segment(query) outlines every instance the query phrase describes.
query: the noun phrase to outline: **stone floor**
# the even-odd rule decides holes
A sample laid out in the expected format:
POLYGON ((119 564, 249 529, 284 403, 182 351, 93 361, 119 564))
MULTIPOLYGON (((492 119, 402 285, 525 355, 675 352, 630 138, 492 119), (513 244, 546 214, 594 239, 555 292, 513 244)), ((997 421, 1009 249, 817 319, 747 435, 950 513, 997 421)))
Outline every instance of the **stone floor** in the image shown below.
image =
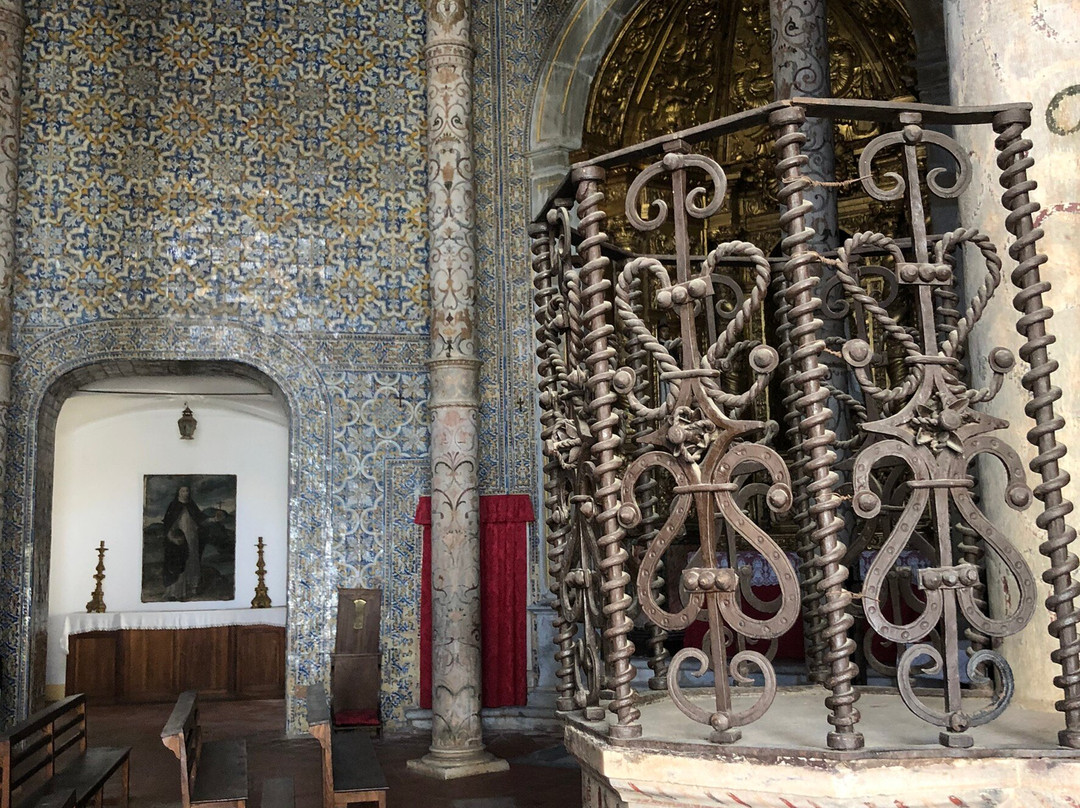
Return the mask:
MULTIPOLYGON (((564 752, 559 734, 500 733, 486 738, 490 751, 511 761, 510 771, 462 780, 439 782, 420 777, 406 769, 406 761, 424 754, 431 736, 417 733, 387 733, 375 741, 376 751, 389 783, 388 808, 540 808, 550 806, 577 808, 581 805, 580 774, 575 762, 564 752)), ((205 738, 245 737, 248 747, 251 808, 260 808, 262 780, 272 777, 293 777, 297 808, 320 808, 319 746, 313 738, 288 739, 284 735, 284 702, 276 701, 200 702, 200 713, 205 738)), ((160 732, 171 712, 172 704, 90 707, 87 712, 90 744, 131 746, 131 808, 173 808, 180 805, 179 762, 160 742, 160 732)), ((106 803, 117 804, 111 789, 106 796, 106 803)))

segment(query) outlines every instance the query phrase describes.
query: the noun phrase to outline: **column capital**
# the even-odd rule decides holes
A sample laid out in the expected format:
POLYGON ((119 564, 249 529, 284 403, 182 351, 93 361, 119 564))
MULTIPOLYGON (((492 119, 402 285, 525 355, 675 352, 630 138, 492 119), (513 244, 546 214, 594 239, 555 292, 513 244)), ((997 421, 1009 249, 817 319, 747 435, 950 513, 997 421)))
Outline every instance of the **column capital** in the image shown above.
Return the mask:
POLYGON ((21 30, 25 29, 27 18, 22 3, 17 0, 0 0, 0 25, 17 28, 21 30))
POLYGON ((0 406, 6 406, 10 405, 12 398, 12 386, 11 381, 12 373, 11 368, 18 358, 15 354, 5 351, 0 351, 0 406))

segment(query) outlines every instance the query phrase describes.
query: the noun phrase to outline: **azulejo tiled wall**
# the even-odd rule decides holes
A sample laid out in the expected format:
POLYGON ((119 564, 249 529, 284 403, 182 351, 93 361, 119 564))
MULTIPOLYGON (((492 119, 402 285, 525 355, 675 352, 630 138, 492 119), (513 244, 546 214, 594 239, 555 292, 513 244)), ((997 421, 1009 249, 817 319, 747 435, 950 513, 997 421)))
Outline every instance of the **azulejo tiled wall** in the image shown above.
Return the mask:
MULTIPOLYGON (((536 514, 542 520, 543 506, 537 494, 537 434, 531 265, 525 224, 529 217, 529 181, 527 161, 529 114, 550 51, 571 5, 571 0, 479 0, 474 3, 473 42, 476 49, 474 76, 474 135, 476 156, 478 284, 483 291, 478 302, 478 353, 484 361, 481 377, 481 433, 483 441, 480 472, 481 493, 509 492, 533 494, 536 514)), ((547 596, 539 570, 543 563, 536 525, 530 530, 531 602, 539 603, 547 596)), ((547 647, 533 649, 536 654, 550 654, 547 647)))
MULTIPOLYGON (((38 357, 15 370, 22 395, 11 416, 10 503, 2 556, 3 713, 25 705, 30 636, 43 625, 43 548, 34 548, 30 515, 35 507, 35 398, 55 374, 84 362, 169 357, 250 361, 251 342, 259 343, 264 371, 276 380, 312 379, 293 418, 326 418, 326 440, 294 439, 294 491, 302 479, 321 481, 290 503, 292 563, 326 572, 290 582, 290 686, 317 680, 325 671, 334 585, 385 587, 383 712, 393 722, 417 699, 418 533, 410 522, 417 495, 427 488, 426 371, 427 346, 423 37, 422 0, 306 2, 302 0, 27 0, 15 341, 20 355, 38 357)), ((535 80, 567 1, 481 0, 474 5, 480 351, 482 360, 482 493, 536 492, 530 284, 524 224, 527 215, 526 126, 535 80)))
POLYGON ((44 327, 132 314, 233 317, 268 330, 413 334, 427 333, 422 135, 426 124, 422 64, 423 21, 419 0, 372 3, 287 0, 30 0, 24 60, 20 297, 16 304, 22 325, 44 327))
POLYGON ((18 402, 11 414, 9 504, 3 556, 3 709, 6 717, 29 701, 30 639, 43 629, 47 546, 35 547, 32 526, 38 466, 36 420, 43 390, 57 375, 85 363, 175 359, 230 360, 255 364, 285 388, 304 378, 292 401, 293 447, 290 513, 289 688, 318 680, 325 674, 336 585, 385 588, 383 716, 394 722, 417 700, 416 632, 419 603, 419 541, 411 519, 417 497, 427 489, 426 371, 427 293, 425 212, 423 22, 421 0, 391 0, 382 3, 251 0, 29 0, 24 63, 16 324, 18 402))

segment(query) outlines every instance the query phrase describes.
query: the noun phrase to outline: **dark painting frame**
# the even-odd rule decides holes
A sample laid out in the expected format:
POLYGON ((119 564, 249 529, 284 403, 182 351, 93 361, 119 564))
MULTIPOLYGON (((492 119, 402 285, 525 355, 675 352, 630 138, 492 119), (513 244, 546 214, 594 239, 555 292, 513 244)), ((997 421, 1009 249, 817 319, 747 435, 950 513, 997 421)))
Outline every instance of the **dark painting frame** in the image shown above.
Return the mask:
POLYGON ((209 474, 144 474, 142 581, 141 602, 146 603, 171 602, 226 601, 235 600, 236 494, 237 475, 209 474))

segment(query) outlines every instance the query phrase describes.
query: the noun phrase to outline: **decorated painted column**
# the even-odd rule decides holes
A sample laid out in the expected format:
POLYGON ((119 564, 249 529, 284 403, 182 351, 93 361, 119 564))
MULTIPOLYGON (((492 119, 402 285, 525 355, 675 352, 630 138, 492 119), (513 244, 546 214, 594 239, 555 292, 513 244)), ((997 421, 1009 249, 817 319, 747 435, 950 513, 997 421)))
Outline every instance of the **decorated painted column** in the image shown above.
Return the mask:
MULTIPOLYGON (((13 282, 16 269, 15 232, 18 189, 18 161, 21 119, 20 110, 20 88, 22 53, 25 18, 21 0, 0 0, 0 490, 4 485, 7 468, 8 412, 12 400, 11 368, 16 358, 12 349, 13 282)), ((17 654, 9 654, 3 661, 4 670, 0 674, 4 681, 23 681, 17 669, 19 662, 17 654)), ((14 705, 17 711, 27 711, 30 707, 30 691, 23 690, 7 696, 3 707, 14 705)), ((30 597, 24 592, 19 594, 19 603, 30 597)), ((0 520, 8 515, 0 505, 0 520)), ((13 597, 8 603, 17 602, 13 597)))
POLYGON ((469 11, 466 0, 431 0, 427 8, 427 42, 425 50, 428 106, 428 215, 430 236, 431 358, 429 362, 432 564, 432 742, 428 755, 408 763, 414 771, 443 780, 508 769, 508 764, 487 752, 482 742, 481 703, 480 594, 478 458, 479 365, 474 342, 476 287, 471 85, 473 53, 469 40, 469 11))
MULTIPOLYGON (((1080 28, 1075 0, 944 0, 952 100, 956 105, 985 105, 1028 100, 1034 105, 1030 116, 999 116, 994 133, 957 131, 974 160, 973 182, 961 199, 960 224, 984 231, 1003 253, 1006 284, 973 335, 971 355, 981 357, 998 344, 1014 350, 1022 360, 1007 378, 990 411, 1013 423, 1013 445, 1030 464, 1037 503, 1021 514, 1004 506, 1003 479, 984 474, 984 501, 989 516, 1020 550, 1031 569, 1044 573, 1039 593, 1050 609, 1040 611, 1023 632, 1003 640, 1003 651, 1016 676, 1016 702, 1024 706, 1064 710, 1061 743, 1080 748, 1080 666, 1067 651, 1079 648, 1076 627, 1067 616, 1077 598, 1075 547, 1069 548, 1076 520, 1068 501, 1078 495, 1065 470, 1075 468, 1074 455, 1065 456, 1065 446, 1080 446, 1080 396, 1073 381, 1080 373, 1080 279, 1075 270, 1080 261, 1080 28), (1031 327, 1023 337, 1017 334, 1017 313, 1009 303, 1019 285, 1027 291, 1018 301, 1031 327), (1022 437, 1034 424, 1024 407, 1048 425, 1030 436, 1040 443, 1038 451, 1022 437), (1004 196, 1013 212, 1008 233, 1004 227, 1003 184, 1010 189, 1004 196), (1044 322, 1043 306, 1054 309, 1053 317, 1044 322), (1040 267, 1039 253, 1050 257, 1040 267), (1036 515, 1046 528, 1035 527, 1036 515)), ((992 607, 1012 609, 1015 589, 1008 577, 991 564, 988 576, 992 607)), ((989 374, 985 361, 972 362, 973 381, 981 385, 989 374)))
POLYGON ((6 464, 6 412, 11 400, 11 367, 16 358, 12 349, 12 316, 13 280, 16 269, 15 235, 18 188, 18 160, 21 117, 20 112, 20 87, 22 48, 25 20, 21 0, 0 0, 0 480, 6 464))

